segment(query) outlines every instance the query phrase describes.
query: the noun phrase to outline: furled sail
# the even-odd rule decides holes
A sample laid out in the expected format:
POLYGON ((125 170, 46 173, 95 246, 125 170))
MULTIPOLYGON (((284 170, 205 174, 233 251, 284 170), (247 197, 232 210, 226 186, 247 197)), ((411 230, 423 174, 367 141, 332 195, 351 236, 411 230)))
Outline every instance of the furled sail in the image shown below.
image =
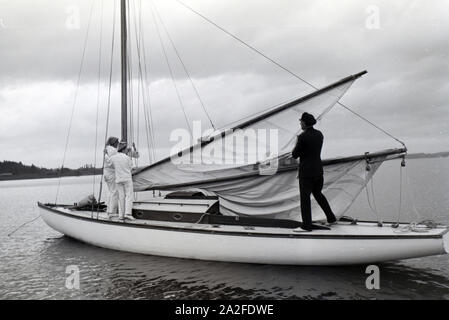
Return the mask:
MULTIPOLYGON (((297 173, 297 162, 291 158, 291 151, 294 146, 299 129, 299 118, 304 111, 323 116, 328 113, 347 91, 356 79, 367 72, 363 72, 338 81, 331 85, 261 114, 231 129, 203 140, 197 145, 178 153, 151 166, 137 170, 134 175, 134 186, 136 191, 159 190, 180 190, 201 189, 219 196, 222 214, 292 219, 300 221, 299 196, 297 173)), ((365 186, 384 159, 402 151, 388 151, 375 155, 370 172, 366 170, 367 160, 365 156, 325 162, 325 183, 324 192, 337 216, 342 216, 365 186)), ((324 219, 324 213, 313 203, 313 215, 316 220, 324 219)))

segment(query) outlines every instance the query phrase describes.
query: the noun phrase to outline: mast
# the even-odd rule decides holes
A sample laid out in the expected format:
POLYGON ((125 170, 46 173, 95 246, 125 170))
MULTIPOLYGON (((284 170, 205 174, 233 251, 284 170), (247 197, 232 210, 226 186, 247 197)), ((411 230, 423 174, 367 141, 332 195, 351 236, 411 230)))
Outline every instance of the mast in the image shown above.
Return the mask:
POLYGON ((121 0, 121 94, 122 98, 121 105, 121 127, 122 141, 127 143, 128 139, 128 113, 127 111, 128 81, 127 71, 128 73, 127 58, 127 10, 126 6, 127 4, 126 0, 121 0))

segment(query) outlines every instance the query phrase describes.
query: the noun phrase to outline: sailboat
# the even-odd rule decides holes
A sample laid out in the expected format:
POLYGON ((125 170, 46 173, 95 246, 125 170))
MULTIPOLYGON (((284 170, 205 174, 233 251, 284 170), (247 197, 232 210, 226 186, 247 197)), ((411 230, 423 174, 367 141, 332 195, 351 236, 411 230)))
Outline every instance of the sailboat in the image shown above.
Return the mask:
MULTIPOLYGON (((260 113, 227 129, 216 131, 200 139, 189 148, 182 148, 172 156, 136 170, 133 175, 135 191, 144 195, 140 200, 134 202, 133 211, 134 220, 110 219, 103 208, 81 208, 69 205, 39 203, 41 217, 49 227, 67 236, 98 247, 141 254, 213 261, 289 265, 341 265, 374 263, 443 254, 449 253, 449 231, 447 227, 436 224, 432 226, 419 224, 412 227, 406 223, 388 223, 376 221, 358 221, 344 216, 383 162, 404 158, 407 152, 406 147, 324 160, 325 176, 324 192, 340 222, 330 228, 319 223, 326 218, 314 202, 313 214, 316 230, 308 232, 301 229, 297 172, 298 162, 291 157, 301 113, 307 111, 324 117, 339 101, 355 81, 368 73, 363 71, 260 113), (255 151, 244 146, 257 146, 255 151), (145 195, 161 193, 159 197, 145 195)), ((121 11, 122 141, 129 141, 128 114, 127 1, 121 0, 121 11)))

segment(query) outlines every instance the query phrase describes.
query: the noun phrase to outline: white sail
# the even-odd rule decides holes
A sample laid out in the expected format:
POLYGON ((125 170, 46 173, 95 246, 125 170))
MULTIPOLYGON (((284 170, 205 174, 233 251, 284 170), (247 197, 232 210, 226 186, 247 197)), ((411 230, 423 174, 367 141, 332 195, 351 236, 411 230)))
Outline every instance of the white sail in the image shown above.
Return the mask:
MULTIPOLYGON (((299 194, 299 186, 297 176, 297 170, 291 169, 271 176, 255 175, 240 179, 207 183, 197 186, 197 188, 214 191, 220 198, 221 213, 227 215, 242 215, 281 219, 301 220, 299 194)), ((340 163, 325 166, 325 185, 323 190, 337 217, 343 216, 350 206, 366 185, 382 162, 377 162, 368 173, 366 167, 366 160, 362 159, 340 163)), ((312 204, 313 220, 322 220, 327 219, 317 203, 313 199, 312 204)), ((379 160, 386 159, 382 155, 379 160)))
MULTIPOLYGON (((361 73, 344 79, 332 85, 260 115, 235 128, 187 150, 176 156, 140 170, 134 176, 134 186, 136 191, 155 190, 179 190, 202 189, 219 197, 222 214, 235 215, 259 216, 300 220, 299 199, 299 191, 297 175, 297 162, 290 158, 299 129, 299 118, 304 111, 319 115, 325 115, 342 97, 357 78, 365 73, 361 73)), ((325 183, 324 192, 337 216, 342 216, 369 180, 380 162, 366 175, 366 160, 358 158, 354 160, 342 161, 325 167, 325 183)), ((314 220, 325 215, 314 205, 313 210, 314 220)))

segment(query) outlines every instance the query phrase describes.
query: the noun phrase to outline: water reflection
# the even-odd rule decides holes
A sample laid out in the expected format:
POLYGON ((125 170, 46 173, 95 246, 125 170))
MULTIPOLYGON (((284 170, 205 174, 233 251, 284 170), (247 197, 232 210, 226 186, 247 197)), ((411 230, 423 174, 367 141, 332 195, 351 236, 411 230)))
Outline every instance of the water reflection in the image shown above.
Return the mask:
MULTIPOLYGON (((47 242, 47 247, 41 251, 39 265, 53 266, 49 269, 39 269, 40 280, 47 282, 53 297, 79 299, 267 299, 443 299, 448 297, 449 279, 433 270, 407 266, 402 263, 379 264, 381 271, 381 291, 370 291, 365 288, 366 273, 366 266, 336 267, 313 267, 258 265, 212 262, 148 256, 112 251, 89 246, 67 237, 58 239, 52 239, 47 242), (64 269, 69 265, 77 265, 81 272, 81 288, 79 292, 71 292, 64 287, 66 274, 64 269)), ((29 286, 27 290, 32 290, 34 286, 29 286)))

